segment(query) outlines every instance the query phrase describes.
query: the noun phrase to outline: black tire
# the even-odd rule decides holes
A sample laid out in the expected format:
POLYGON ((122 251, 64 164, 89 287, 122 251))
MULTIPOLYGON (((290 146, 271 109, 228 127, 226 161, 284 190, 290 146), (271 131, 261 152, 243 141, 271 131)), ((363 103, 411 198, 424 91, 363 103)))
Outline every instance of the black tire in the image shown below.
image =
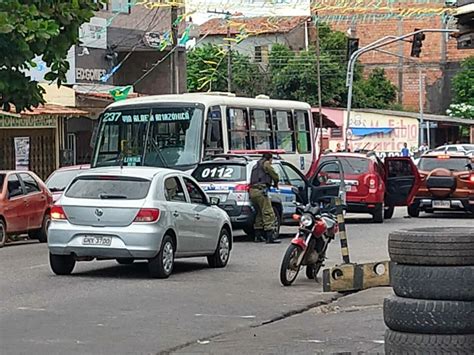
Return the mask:
POLYGON ((280 272, 280 280, 283 286, 290 286, 296 279, 302 265, 298 265, 292 264, 293 268, 292 269, 294 273, 291 277, 286 273, 290 268, 290 266, 295 259, 294 258, 298 259, 299 254, 303 252, 301 248, 295 245, 290 244, 286 251, 281 265, 280 272))
POLYGON ((278 208, 275 206, 273 206, 273 211, 275 215, 274 234, 274 239, 279 239, 282 217, 281 213, 280 213, 278 208))
POLYGON ((70 275, 75 267, 76 261, 72 255, 55 255, 50 253, 49 255, 49 259, 51 270, 57 275, 70 275))
POLYGON ((1 218, 0 220, 0 248, 2 248, 5 244, 6 242, 8 237, 6 229, 6 225, 4 221, 1 218))
POLYGON ((386 330, 385 337, 385 355, 422 355, 426 354, 435 355, 443 355, 447 354, 454 355, 472 355, 474 352, 474 334, 462 335, 442 335, 407 333, 403 333, 390 330, 386 330))
POLYGON ((311 280, 314 280, 314 266, 312 265, 307 265, 305 269, 305 273, 307 278, 311 280))
POLYGON ((385 324, 391 329, 396 331, 412 333, 435 334, 474 334, 474 302, 452 301, 428 300, 423 300, 408 298, 403 298, 396 296, 390 296, 385 298, 383 308, 385 324))
POLYGON ((470 301, 474 301, 474 266, 421 266, 405 265, 393 263, 390 269, 390 273, 391 285, 396 295, 401 297, 434 300, 470 301))
POLYGON ((174 260, 175 246, 172 237, 166 234, 163 239, 162 244, 160 250, 156 256, 148 260, 148 268, 150 276, 154 278, 168 278, 171 274, 173 270, 174 264, 174 260))
POLYGON ((255 230, 253 226, 247 226, 243 227, 243 230, 246 235, 253 238, 255 234, 255 230))
POLYGON ((382 204, 377 204, 372 213, 374 223, 383 223, 384 217, 384 209, 382 204))
POLYGON ((395 209, 395 206, 387 206, 389 207, 385 207, 384 212, 384 219, 391 219, 393 217, 395 209))
POLYGON ((415 218, 419 217, 420 212, 419 208, 412 204, 407 207, 407 212, 409 216, 415 218))
POLYGON ((208 263, 210 267, 215 268, 224 268, 228 263, 230 257, 231 245, 231 235, 227 229, 223 229, 221 232, 216 249, 213 255, 207 257, 208 263))
POLYGON ((135 260, 132 258, 120 258, 116 259, 117 263, 121 265, 129 265, 133 264, 135 260))
POLYGON ((470 228, 442 227, 438 228, 434 227, 427 227, 408 230, 402 230, 390 233, 389 237, 388 246, 389 254, 392 261, 403 264, 423 265, 432 266, 451 266, 474 265, 474 229, 470 228))
POLYGON ((47 242, 48 230, 51 220, 49 213, 46 213, 43 218, 42 226, 40 229, 28 232, 28 236, 32 239, 36 239, 41 243, 45 243, 47 242))

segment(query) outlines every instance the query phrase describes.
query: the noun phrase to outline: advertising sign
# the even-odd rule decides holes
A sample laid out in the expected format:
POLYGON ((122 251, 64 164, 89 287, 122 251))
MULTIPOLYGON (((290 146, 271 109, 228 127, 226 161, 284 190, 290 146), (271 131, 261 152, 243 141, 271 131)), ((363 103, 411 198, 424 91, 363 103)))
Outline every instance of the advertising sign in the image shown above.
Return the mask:
POLYGON ((29 163, 30 141, 30 137, 14 137, 15 155, 15 170, 29 170, 29 163))
POLYGON ((267 17, 286 16, 310 16, 310 6, 311 0, 242 0, 238 1, 232 0, 188 0, 185 2, 186 10, 186 14, 190 14, 195 24, 201 24, 217 16, 214 12, 228 12, 232 15, 238 15, 248 17, 254 17, 263 16, 267 17))

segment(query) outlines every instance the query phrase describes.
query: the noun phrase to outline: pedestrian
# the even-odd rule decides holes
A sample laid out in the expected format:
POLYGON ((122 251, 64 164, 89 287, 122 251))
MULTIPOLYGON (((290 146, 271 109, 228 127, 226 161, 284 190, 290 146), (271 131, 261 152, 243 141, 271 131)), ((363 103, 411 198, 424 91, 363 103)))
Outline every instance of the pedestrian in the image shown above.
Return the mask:
POLYGON ((426 142, 423 142, 421 146, 419 147, 418 152, 419 152, 421 156, 422 155, 428 151, 429 149, 429 148, 426 142))
POLYGON ((410 157, 410 150, 409 150, 406 142, 405 141, 404 146, 401 151, 401 156, 404 157, 410 157))
POLYGON ((279 243, 282 241, 276 239, 274 227, 275 225, 276 217, 272 207, 271 200, 268 194, 269 189, 272 185, 278 188, 279 177, 272 166, 272 153, 264 153, 262 157, 257 163, 253 169, 251 174, 250 187, 250 197, 252 202, 255 207, 257 212, 254 227, 255 232, 254 239, 255 242, 265 241, 270 244, 279 243))
POLYGON ((336 152, 342 152, 343 151, 340 143, 337 143, 336 150, 336 152))

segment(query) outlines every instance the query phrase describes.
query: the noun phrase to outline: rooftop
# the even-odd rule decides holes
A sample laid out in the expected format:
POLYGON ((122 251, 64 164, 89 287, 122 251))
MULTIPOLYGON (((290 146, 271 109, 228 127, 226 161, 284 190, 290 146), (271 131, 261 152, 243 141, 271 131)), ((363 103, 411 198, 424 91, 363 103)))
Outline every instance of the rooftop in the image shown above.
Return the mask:
POLYGON ((199 31, 201 35, 218 35, 227 36, 227 26, 230 24, 231 35, 235 35, 240 33, 243 28, 246 32, 253 35, 283 33, 287 33, 298 27, 307 20, 308 17, 302 16, 297 16, 293 17, 250 17, 232 19, 228 21, 224 19, 212 19, 206 22, 199 27, 199 31))

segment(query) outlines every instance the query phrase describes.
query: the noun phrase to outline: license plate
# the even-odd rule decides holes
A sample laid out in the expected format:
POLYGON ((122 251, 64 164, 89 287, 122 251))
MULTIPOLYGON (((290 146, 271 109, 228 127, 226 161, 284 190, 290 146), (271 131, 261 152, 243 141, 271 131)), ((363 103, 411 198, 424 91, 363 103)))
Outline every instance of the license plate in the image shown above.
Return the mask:
POLYGON ((83 239, 82 244, 85 245, 93 245, 106 246, 110 246, 112 241, 112 237, 102 236, 84 236, 83 239))
POLYGON ((450 201, 448 200, 434 200, 436 201, 432 201, 432 207, 435 208, 448 208, 448 210, 451 206, 450 201))
POLYGON ((352 185, 346 185, 345 188, 346 192, 355 192, 357 191, 357 187, 352 185))

